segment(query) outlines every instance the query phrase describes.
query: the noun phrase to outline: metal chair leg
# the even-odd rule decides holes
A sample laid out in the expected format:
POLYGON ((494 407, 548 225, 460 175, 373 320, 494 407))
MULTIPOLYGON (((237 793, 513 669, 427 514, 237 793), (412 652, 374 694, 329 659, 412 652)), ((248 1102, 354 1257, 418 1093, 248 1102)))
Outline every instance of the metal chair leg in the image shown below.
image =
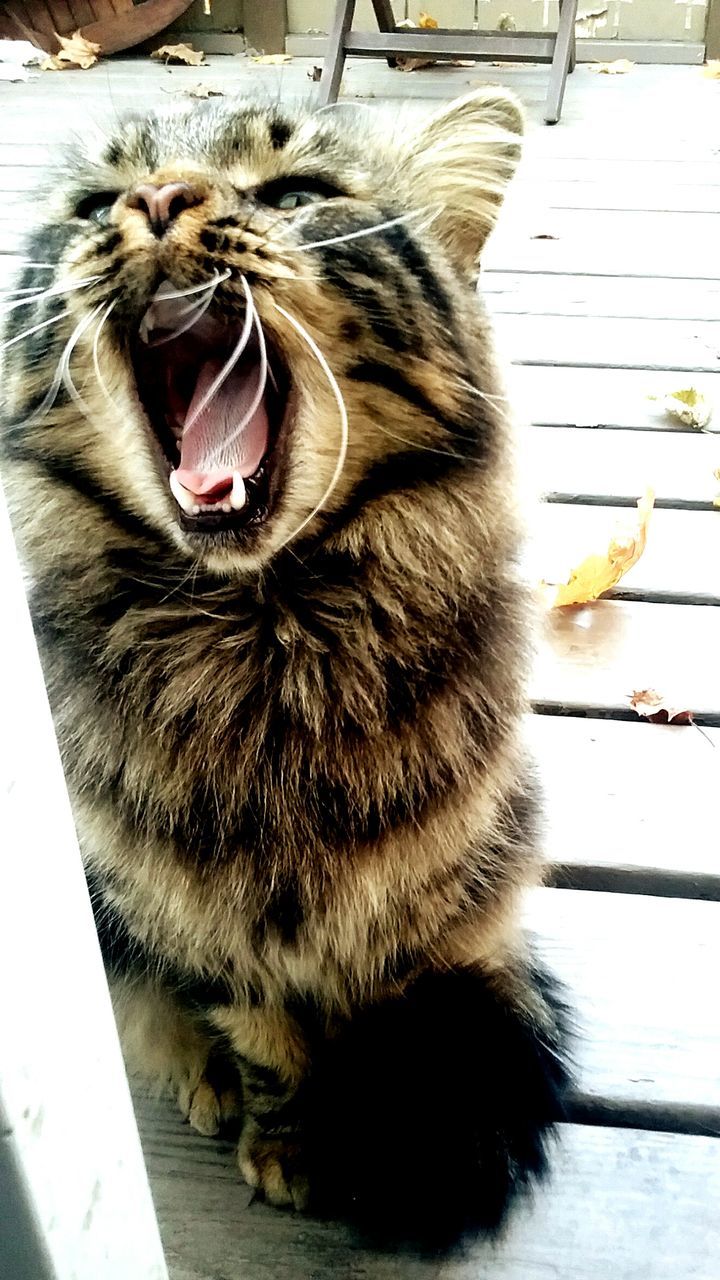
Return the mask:
MULTIPOLYGON (((396 31, 396 27, 394 15, 390 0, 372 0, 373 7, 379 30, 382 32, 392 33, 396 31)), ((388 55, 387 62, 389 67, 394 68, 397 66, 397 58, 388 55)))
POLYGON ((577 0, 560 0, 560 12, 558 30, 550 73, 549 83, 544 117, 547 124, 554 124, 560 119, 567 77, 574 55, 575 22, 577 9, 577 0))
POLYGON ((345 63, 345 37, 352 24, 356 0, 338 0, 336 7, 332 31, 329 37, 318 93, 317 106, 323 106, 335 102, 337 99, 345 63))

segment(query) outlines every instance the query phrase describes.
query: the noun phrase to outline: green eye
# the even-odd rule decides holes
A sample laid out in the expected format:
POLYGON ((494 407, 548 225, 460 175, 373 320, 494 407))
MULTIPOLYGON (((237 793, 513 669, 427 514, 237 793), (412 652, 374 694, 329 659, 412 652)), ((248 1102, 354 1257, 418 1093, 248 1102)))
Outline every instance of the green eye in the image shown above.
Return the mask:
POLYGON ((79 202, 75 211, 75 216, 84 220, 94 222, 100 225, 104 225, 108 222, 111 209, 118 197, 118 192, 101 192, 92 194, 79 202))
POLYGON ((326 197, 316 191, 300 189, 286 191, 274 198, 266 201, 279 209, 295 209, 304 206, 323 201, 326 197))

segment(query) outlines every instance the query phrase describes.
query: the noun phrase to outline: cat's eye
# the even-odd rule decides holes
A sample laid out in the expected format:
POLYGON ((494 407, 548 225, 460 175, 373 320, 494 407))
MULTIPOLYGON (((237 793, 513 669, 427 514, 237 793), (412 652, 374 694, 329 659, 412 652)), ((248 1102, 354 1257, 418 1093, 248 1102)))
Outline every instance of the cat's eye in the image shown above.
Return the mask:
POLYGON ((95 222, 100 225, 105 225, 108 221, 111 210, 118 198, 118 191, 95 192, 81 200, 76 207, 75 216, 83 220, 95 222))
POLYGON ((287 191, 280 195, 273 203, 274 207, 281 209, 294 209, 314 203, 320 202, 326 198, 318 192, 299 189, 297 190, 287 191))
POLYGON ((321 179, 313 178, 301 178, 299 179, 282 179, 268 183, 257 191, 257 198, 264 204, 280 210, 292 210, 323 201, 344 194, 335 187, 321 179))

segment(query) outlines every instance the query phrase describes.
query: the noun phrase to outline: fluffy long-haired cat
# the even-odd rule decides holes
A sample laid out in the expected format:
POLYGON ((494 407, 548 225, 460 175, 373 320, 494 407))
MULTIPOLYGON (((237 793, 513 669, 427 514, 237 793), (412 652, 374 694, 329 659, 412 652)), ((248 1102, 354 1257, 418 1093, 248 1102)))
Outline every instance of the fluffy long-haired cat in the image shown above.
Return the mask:
POLYGON ((539 874, 535 785, 521 742, 528 605, 516 575, 517 530, 508 421, 487 319, 474 287, 479 256, 518 158, 522 115, 511 96, 489 87, 403 128, 374 124, 368 111, 298 115, 241 103, 127 121, 97 154, 71 154, 39 228, 30 237, 18 294, 6 303, 2 464, 20 546, 33 578, 32 609, 127 1062, 172 1088, 194 1127, 209 1134, 237 1115, 241 1174, 271 1202, 347 1215, 387 1237, 436 1246, 501 1223, 515 1194, 540 1174, 568 1080, 563 1010, 518 924, 519 895, 539 874))

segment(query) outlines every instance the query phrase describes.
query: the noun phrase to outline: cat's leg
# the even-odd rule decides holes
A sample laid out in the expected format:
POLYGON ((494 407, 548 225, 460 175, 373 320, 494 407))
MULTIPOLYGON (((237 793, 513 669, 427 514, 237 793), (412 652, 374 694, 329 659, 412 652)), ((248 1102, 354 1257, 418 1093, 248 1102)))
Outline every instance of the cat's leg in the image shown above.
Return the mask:
POLYGON ((212 1020, 238 1058, 243 1094, 243 1118, 238 1154, 239 1168, 246 1182, 261 1191, 269 1202, 278 1206, 291 1205, 299 1209, 306 1206, 308 1194, 304 1163, 301 1088, 308 1071, 308 1050, 301 1028, 283 1007, 256 1005, 215 1007, 212 1011, 212 1020))
POLYGON ((169 1092, 176 1100, 183 1115, 198 1132, 207 1136, 215 1135, 224 1123, 230 1123, 240 1115, 240 1097, 237 1078, 218 1053, 214 1037, 207 1025, 180 1004, 170 991, 157 981, 139 976, 117 978, 111 975, 109 979, 113 1007, 128 1074, 140 1078, 157 1092, 169 1092))

